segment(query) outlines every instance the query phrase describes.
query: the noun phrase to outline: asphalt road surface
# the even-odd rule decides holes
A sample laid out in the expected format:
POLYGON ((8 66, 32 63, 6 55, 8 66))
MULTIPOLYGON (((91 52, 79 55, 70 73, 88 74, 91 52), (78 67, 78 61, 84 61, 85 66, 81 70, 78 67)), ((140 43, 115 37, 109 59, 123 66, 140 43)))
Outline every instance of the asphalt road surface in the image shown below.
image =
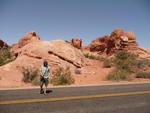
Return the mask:
POLYGON ((39 89, 28 89, 6 90, 0 90, 0 113, 150 113, 150 83, 145 83, 144 84, 140 84, 118 85, 96 86, 73 87, 59 88, 54 88, 48 89, 48 91, 46 95, 42 94, 39 93, 39 89))

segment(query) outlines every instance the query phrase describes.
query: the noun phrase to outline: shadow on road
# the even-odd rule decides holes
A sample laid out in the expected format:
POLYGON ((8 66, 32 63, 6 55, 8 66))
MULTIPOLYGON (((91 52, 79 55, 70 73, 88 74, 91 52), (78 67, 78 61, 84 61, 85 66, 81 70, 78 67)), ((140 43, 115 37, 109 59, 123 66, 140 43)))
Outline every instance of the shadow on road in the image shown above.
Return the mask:
POLYGON ((47 95, 48 93, 52 93, 54 91, 50 90, 48 90, 46 91, 47 95))

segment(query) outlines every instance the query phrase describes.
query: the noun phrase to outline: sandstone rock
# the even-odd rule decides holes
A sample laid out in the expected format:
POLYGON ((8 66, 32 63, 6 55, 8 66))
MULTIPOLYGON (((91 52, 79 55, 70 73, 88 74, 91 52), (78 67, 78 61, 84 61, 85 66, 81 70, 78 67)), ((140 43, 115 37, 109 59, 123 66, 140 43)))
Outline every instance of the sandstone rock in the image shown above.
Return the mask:
POLYGON ((34 41, 39 41, 40 39, 40 37, 35 33, 37 32, 29 32, 27 33, 26 33, 24 37, 20 39, 18 43, 16 44, 14 44, 12 45, 12 49, 10 50, 15 51, 19 48, 21 48, 27 44, 34 41))
POLYGON ((122 36, 124 35, 124 30, 122 28, 118 28, 116 29, 111 33, 110 37, 117 39, 118 39, 122 36))
POLYGON ((53 41, 38 41, 32 42, 21 48, 17 51, 18 53, 18 57, 21 57, 25 55, 26 56, 41 60, 42 59, 46 59, 50 62, 54 63, 56 65, 57 63, 57 67, 59 65, 71 65, 76 67, 80 67, 82 66, 81 57, 84 57, 81 51, 73 47, 69 44, 62 40, 55 40, 53 41))
POLYGON ((90 51, 95 52, 95 51, 104 52, 107 44, 106 44, 109 38, 109 35, 104 35, 106 36, 100 37, 92 41, 90 45, 90 51))
POLYGON ((128 40, 136 40, 136 37, 134 33, 132 32, 124 32, 124 34, 127 38, 128 36, 128 40))
MULTIPOLYGON (((147 58, 149 57, 148 53, 144 53, 140 50, 138 45, 136 41, 136 37, 134 33, 132 32, 125 32, 123 29, 119 28, 117 29, 116 29, 110 34, 112 35, 106 35, 102 37, 100 37, 92 41, 87 47, 91 49, 88 49, 92 52, 100 53, 104 55, 106 54, 109 55, 113 55, 114 52, 118 50, 125 50, 139 53, 140 54, 146 54, 143 56, 147 56, 147 58)), ((144 55, 140 55, 138 56, 142 56, 144 55)), ((86 48, 85 46, 84 48, 86 48)))
POLYGON ((71 40, 71 44, 75 47, 79 49, 83 48, 82 47, 82 40, 79 38, 74 38, 71 40))

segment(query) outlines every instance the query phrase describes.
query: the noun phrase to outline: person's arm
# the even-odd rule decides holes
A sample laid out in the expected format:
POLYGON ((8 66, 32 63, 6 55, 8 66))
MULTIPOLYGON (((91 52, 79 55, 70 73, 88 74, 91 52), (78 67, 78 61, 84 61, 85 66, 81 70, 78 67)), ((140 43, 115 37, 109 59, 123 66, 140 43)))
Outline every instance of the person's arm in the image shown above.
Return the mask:
POLYGON ((43 77, 43 72, 42 67, 41 65, 40 72, 40 76, 43 77))
POLYGON ((51 69, 52 68, 48 67, 48 79, 50 77, 51 73, 51 69))

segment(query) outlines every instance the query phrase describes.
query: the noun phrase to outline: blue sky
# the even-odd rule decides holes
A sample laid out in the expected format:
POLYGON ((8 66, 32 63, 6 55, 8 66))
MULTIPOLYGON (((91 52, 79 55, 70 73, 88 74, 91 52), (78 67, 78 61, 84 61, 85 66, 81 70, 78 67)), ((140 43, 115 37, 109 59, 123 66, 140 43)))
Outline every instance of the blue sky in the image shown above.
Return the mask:
POLYGON ((7 43, 12 44, 16 42, 27 32, 32 31, 36 31, 43 40, 63 39, 68 40, 74 37, 79 37, 84 40, 82 41, 86 44, 90 43, 94 39, 98 37, 106 34, 110 34, 114 29, 120 27, 127 31, 131 31, 135 33, 137 37, 137 40, 140 46, 150 48, 150 1, 148 0, 0 0, 0 38, 7 42, 7 43))

